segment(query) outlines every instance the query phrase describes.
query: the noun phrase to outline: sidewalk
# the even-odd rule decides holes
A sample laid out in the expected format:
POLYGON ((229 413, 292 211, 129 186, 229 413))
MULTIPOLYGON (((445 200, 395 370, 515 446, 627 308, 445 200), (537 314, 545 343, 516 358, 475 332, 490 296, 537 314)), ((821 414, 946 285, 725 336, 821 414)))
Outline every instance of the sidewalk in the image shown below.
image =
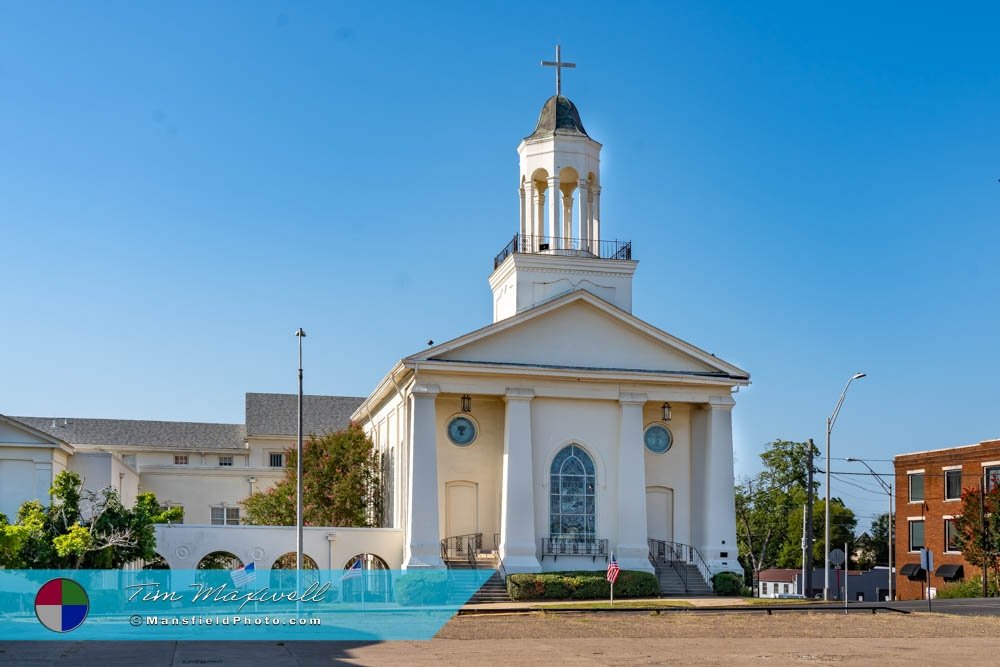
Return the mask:
MULTIPOLYGON (((576 605, 586 606, 606 602, 608 600, 555 600, 551 601, 516 601, 477 603, 467 604, 460 608, 464 611, 487 610, 493 612, 509 611, 514 612, 521 612, 533 610, 543 610, 547 607, 556 606, 562 607, 576 605)), ((736 597, 726 597, 712 596, 708 597, 676 598, 674 597, 630 598, 619 601, 631 606, 645 604, 649 606, 669 606, 673 603, 682 603, 677 606, 706 607, 733 606, 744 606, 749 604, 743 599, 736 597)))

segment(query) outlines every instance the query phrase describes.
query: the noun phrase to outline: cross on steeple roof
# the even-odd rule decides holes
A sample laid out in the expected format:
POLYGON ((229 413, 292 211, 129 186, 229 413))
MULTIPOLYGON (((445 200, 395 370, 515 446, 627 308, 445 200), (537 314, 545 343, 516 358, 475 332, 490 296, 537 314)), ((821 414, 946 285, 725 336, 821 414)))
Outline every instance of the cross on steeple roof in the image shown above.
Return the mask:
POLYGON ((563 62, 561 59, 561 49, 560 45, 556 45, 556 61, 542 61, 540 65, 545 66, 555 67, 556 71, 556 95, 561 97, 561 70, 564 68, 575 68, 577 64, 573 63, 563 62))

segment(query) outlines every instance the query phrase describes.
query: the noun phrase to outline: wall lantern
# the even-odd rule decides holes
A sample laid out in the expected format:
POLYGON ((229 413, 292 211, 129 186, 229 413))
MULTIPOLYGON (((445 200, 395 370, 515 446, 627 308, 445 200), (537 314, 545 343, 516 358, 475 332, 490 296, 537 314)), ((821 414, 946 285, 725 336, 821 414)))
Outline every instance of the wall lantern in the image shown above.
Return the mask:
POLYGON ((662 417, 663 421, 667 422, 671 420, 671 405, 667 402, 662 403, 662 417))
POLYGON ((471 395, 466 394, 461 397, 461 411, 467 413, 471 412, 471 395))

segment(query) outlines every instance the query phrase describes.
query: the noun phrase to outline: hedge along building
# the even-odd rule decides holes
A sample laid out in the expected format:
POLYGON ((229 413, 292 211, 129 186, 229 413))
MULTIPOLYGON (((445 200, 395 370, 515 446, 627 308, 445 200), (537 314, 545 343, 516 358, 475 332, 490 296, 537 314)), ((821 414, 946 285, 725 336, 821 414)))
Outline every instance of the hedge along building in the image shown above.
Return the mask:
POLYGON ((637 265, 630 243, 602 240, 600 144, 588 135, 575 104, 559 94, 546 100, 534 131, 518 144, 520 225, 515 236, 495 258, 489 281, 493 298, 493 324, 401 359, 351 416, 379 441, 389 439, 394 479, 393 521, 404 529, 403 568, 442 567, 442 553, 464 552, 468 544, 498 551, 507 572, 603 568, 612 549, 623 569, 654 570, 649 556, 680 557, 697 564, 703 575, 722 570, 740 571, 736 542, 732 429, 733 393, 749 382, 749 373, 659 329, 632 314, 632 281, 637 265))

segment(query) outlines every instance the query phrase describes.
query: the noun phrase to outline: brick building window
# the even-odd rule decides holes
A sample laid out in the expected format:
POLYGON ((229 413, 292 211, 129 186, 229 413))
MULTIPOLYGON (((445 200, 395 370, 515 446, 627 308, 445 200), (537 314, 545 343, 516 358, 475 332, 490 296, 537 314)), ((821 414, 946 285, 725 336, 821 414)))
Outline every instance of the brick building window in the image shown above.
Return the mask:
POLYGON ((953 469, 945 471, 945 500, 957 500, 961 498, 962 490, 962 469, 953 469))
POLYGON ((960 552, 961 550, 956 540, 957 534, 955 520, 947 517, 944 521, 945 551, 948 552, 960 552))
POLYGON ((925 522, 922 520, 909 520, 909 546, 908 551, 915 552, 925 547, 925 522))
POLYGON ((909 483, 909 502, 922 502, 924 499, 924 473, 912 473, 908 475, 909 483))

